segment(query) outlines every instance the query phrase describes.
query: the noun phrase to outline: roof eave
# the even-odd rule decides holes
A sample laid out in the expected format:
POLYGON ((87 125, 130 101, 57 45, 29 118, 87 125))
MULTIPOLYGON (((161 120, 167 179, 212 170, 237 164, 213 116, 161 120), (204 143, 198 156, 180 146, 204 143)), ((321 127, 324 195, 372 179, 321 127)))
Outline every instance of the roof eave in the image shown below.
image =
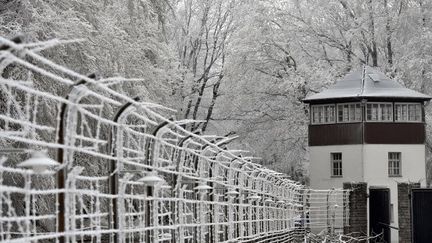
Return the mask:
POLYGON ((310 99, 306 98, 301 101, 304 101, 302 102, 307 104, 314 103, 323 103, 327 101, 337 101, 342 102, 346 101, 346 102, 350 101, 354 101, 358 100, 359 101, 363 99, 384 100, 390 100, 411 101, 428 101, 432 99, 432 97, 419 97, 399 96, 347 96, 345 97, 338 97, 318 98, 310 99))

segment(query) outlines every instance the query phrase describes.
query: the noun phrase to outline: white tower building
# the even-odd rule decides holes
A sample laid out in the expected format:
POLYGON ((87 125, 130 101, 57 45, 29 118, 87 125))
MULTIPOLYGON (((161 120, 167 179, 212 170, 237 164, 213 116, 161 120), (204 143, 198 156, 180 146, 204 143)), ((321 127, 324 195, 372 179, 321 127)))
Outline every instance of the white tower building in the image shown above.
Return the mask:
POLYGON ((406 88, 377 70, 370 67, 365 68, 348 74, 341 80, 322 92, 307 97, 304 102, 310 104, 309 146, 310 150, 310 181, 311 187, 325 189, 342 187, 344 182, 367 182, 369 189, 369 203, 368 207, 369 233, 384 231, 384 236, 388 242, 398 242, 398 219, 397 182, 420 182, 425 185, 425 143, 424 105, 425 101, 429 101, 432 97, 406 88), (372 204, 372 200, 380 202, 372 204))

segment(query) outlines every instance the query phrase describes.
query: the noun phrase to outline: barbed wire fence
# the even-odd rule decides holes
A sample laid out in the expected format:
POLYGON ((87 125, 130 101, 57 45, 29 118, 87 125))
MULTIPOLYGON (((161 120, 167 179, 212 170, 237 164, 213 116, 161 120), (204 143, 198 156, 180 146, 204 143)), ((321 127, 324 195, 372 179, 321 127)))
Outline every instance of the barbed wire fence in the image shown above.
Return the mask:
POLYGON ((0 242, 241 242, 300 242, 311 231, 341 232, 346 224, 348 190, 313 190, 291 180, 284 174, 273 171, 251 162, 250 158, 243 156, 245 151, 228 149, 228 143, 236 137, 211 136, 185 130, 185 125, 201 121, 171 119, 174 110, 132 97, 118 91, 123 83, 143 81, 139 79, 111 78, 97 79, 95 75, 82 75, 52 61, 39 54, 43 50, 72 42, 56 40, 32 43, 21 43, 0 37, 0 242), (36 80, 43 80, 43 86, 36 80))

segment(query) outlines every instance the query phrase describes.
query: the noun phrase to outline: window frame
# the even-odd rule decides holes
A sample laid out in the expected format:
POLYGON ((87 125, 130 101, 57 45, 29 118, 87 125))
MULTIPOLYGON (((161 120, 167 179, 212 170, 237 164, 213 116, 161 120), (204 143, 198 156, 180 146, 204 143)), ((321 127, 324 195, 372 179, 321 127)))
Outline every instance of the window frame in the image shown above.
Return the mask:
MULTIPOLYGON (((362 106, 361 102, 347 102, 343 103, 337 103, 336 106, 336 112, 335 110, 336 116, 336 123, 341 123, 339 124, 346 123, 358 123, 363 121, 364 120, 363 118, 364 114, 364 110, 362 106), (357 103, 360 107, 360 120, 346 121, 339 121, 339 106, 348 105, 348 118, 349 120, 350 110, 349 106, 354 104, 355 105, 357 105, 357 103)), ((355 110, 354 112, 354 117, 355 115, 355 110)))
POLYGON ((374 123, 384 123, 393 122, 395 121, 394 116, 394 103, 392 102, 368 102, 365 104, 365 108, 364 112, 365 117, 364 121, 367 122, 374 123), (378 116, 381 115, 381 106, 379 105, 391 105, 391 119, 389 120, 369 120, 368 117, 368 105, 373 105, 376 104, 378 105, 378 116))
MULTIPOLYGON (((313 125, 331 124, 335 124, 337 119, 336 116, 336 105, 334 104, 318 104, 316 105, 311 105, 310 108, 311 112, 310 113, 310 124, 313 125), (314 108, 318 108, 321 107, 324 109, 326 108, 324 107, 333 107, 333 121, 327 122, 315 122, 314 119, 314 108)), ((325 112, 322 113, 325 114, 325 112)))
POLYGON ((424 122, 424 118, 423 117, 424 113, 422 105, 422 103, 418 102, 395 102, 394 105, 393 109, 394 111, 394 122, 399 123, 422 123, 424 122), (409 105, 419 105, 420 107, 420 120, 410 121, 409 118, 409 105), (396 120, 396 106, 398 105, 407 105, 407 116, 408 120, 396 120))
POLYGON ((388 152, 388 161, 387 165, 388 171, 388 176, 391 177, 402 177, 402 153, 400 152, 388 152), (390 158, 391 153, 392 154, 398 154, 398 159, 390 158), (393 168, 398 168, 398 174, 395 174, 393 173, 395 169, 393 168), (394 166, 394 164, 391 167, 391 163, 394 163, 396 162, 398 163, 397 165, 399 166, 394 166))
POLYGON ((330 155, 330 174, 331 178, 342 178, 343 176, 343 159, 342 152, 331 152, 330 155), (334 159, 334 155, 338 155, 336 154, 340 155, 340 159, 334 159), (339 171, 341 173, 336 175, 334 172, 335 172, 335 169, 339 171), (340 165, 339 168, 335 168, 335 163, 337 163, 340 165))

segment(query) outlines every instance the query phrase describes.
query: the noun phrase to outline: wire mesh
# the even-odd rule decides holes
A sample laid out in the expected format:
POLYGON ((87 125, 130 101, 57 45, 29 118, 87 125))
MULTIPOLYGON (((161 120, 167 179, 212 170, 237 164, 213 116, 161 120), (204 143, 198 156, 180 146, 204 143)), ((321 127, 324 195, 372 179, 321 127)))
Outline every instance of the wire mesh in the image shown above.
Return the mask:
POLYGON ((287 242, 302 238, 308 231, 322 229, 333 231, 341 230, 344 225, 347 206, 347 192, 342 190, 312 190, 290 179, 284 174, 269 170, 238 155, 237 151, 230 151, 226 145, 232 138, 199 135, 186 130, 183 125, 199 121, 168 119, 174 114, 172 110, 157 104, 139 101, 117 90, 124 83, 138 80, 119 78, 96 79, 91 76, 82 75, 45 58, 39 51, 64 43, 58 40, 27 44, 17 44, 0 36, 0 95, 2 101, 0 107, 0 152, 4 155, 0 160, 0 242, 29 242, 44 241, 69 242, 287 242), (34 168, 18 168, 17 164, 29 158, 32 151, 42 151, 61 162, 59 166, 40 173, 34 168), (154 184, 150 179, 155 177, 161 180, 154 184))

